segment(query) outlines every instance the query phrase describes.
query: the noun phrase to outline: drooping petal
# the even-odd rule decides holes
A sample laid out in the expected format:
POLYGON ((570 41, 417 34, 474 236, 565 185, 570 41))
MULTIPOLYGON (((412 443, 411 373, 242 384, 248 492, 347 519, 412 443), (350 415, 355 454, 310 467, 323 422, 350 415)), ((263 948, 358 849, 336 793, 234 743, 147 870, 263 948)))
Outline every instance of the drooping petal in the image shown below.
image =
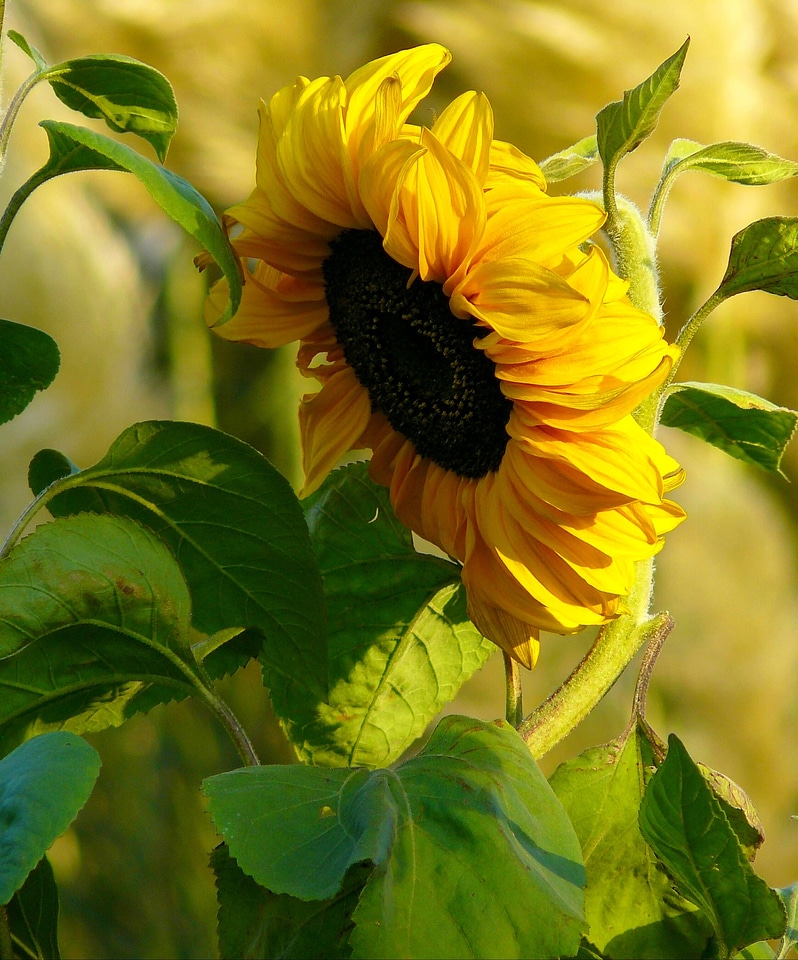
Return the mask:
POLYGON ((305 480, 301 495, 306 496, 316 490, 332 469, 339 464, 344 455, 357 447, 357 443, 367 426, 371 413, 370 401, 366 390, 360 385, 350 367, 344 365, 328 379, 318 393, 304 397, 299 412, 305 480))

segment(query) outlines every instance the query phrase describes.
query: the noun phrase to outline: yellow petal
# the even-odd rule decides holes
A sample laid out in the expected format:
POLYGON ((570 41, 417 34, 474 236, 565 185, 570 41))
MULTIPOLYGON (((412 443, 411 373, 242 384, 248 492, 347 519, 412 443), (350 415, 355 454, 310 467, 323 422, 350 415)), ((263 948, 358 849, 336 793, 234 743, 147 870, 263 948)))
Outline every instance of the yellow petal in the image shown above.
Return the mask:
POLYGON ((484 94, 471 91, 458 97, 448 105, 434 122, 432 130, 438 141, 473 171, 480 184, 484 184, 488 174, 493 133, 493 114, 489 103, 484 94))
POLYGON ((513 616, 500 607, 490 603, 484 596, 472 590, 468 595, 468 616, 483 636, 492 641, 527 669, 533 669, 537 661, 540 650, 539 629, 513 616))
POLYGON ((359 383, 350 367, 342 366, 334 375, 329 377, 319 393, 304 397, 299 412, 305 480, 301 495, 306 496, 316 490, 332 469, 337 466, 346 453, 358 447, 358 440, 365 430, 371 415, 371 406, 367 391, 359 383))
POLYGON ((489 189, 509 183, 518 181, 532 184, 541 190, 546 190, 545 177, 537 164, 513 145, 507 142, 494 140, 491 145, 490 156, 490 171, 487 183, 489 189))

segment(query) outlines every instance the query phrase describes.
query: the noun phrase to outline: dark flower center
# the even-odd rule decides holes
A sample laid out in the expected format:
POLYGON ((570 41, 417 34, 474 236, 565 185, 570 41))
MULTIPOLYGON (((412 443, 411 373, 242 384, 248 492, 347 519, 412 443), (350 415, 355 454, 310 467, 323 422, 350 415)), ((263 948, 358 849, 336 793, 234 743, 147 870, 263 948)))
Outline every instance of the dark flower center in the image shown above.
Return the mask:
POLYGON ((416 280, 408 287, 411 270, 397 263, 383 250, 381 237, 376 231, 346 230, 331 243, 331 253, 322 266, 331 323, 348 364, 369 394, 373 411, 382 413, 396 431, 411 440, 420 455, 463 477, 478 479, 499 468, 508 440, 506 428, 513 405, 501 392, 493 363, 472 341, 488 332, 468 321, 456 318, 449 309, 449 301, 439 283, 416 280))

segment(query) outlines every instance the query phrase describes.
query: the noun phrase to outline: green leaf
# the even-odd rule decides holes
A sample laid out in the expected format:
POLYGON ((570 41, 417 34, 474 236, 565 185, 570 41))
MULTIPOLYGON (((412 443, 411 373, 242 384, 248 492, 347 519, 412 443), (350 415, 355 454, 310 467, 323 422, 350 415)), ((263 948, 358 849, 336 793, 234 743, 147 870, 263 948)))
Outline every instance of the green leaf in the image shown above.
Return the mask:
MULTIPOLYGON (((84 511, 103 512, 136 520, 154 530, 176 556, 193 595, 193 627, 208 636, 233 627, 255 627, 263 634, 261 658, 278 715, 287 714, 286 698, 322 698, 326 692, 325 611, 321 581, 302 511, 287 481, 252 447, 219 431, 197 424, 150 420, 127 428, 96 465, 62 480, 60 490, 46 506, 56 516, 84 511)), ((233 639, 213 653, 216 673, 238 667, 240 650, 233 639)))
POLYGON ((47 334, 35 328, 0 319, 0 424, 9 421, 27 407, 37 392, 48 387, 57 374, 60 364, 60 355, 56 342, 47 334))
POLYGON ((69 107, 91 118, 103 119, 112 130, 123 133, 133 133, 149 142, 153 146, 160 161, 164 161, 170 142, 176 131, 178 112, 173 90, 168 80, 155 68, 127 56, 99 54, 66 61, 46 69, 41 79, 47 80, 60 100, 69 107))
POLYGON ((759 290, 776 295, 798 299, 798 218, 771 217, 756 221, 743 229, 732 238, 731 249, 728 266, 717 292, 717 296, 726 298, 748 291, 759 290))
POLYGON ((795 431, 798 413, 771 403, 751 393, 723 385, 686 382, 671 386, 660 420, 664 426, 675 427, 698 437, 738 459, 775 473, 781 473, 780 464, 785 450, 795 431))
POLYGON ((764 185, 774 183, 798 175, 798 163, 784 159, 757 146, 748 143, 728 141, 705 146, 690 140, 678 139, 672 143, 664 162, 663 175, 672 178, 689 170, 699 170, 714 177, 745 185, 764 185))
POLYGON ((15 957, 43 960, 59 960, 58 929, 59 896, 52 868, 47 857, 43 857, 30 873, 22 887, 15 893, 8 905, 7 910, 10 931, 15 949, 15 957))
POLYGON ((26 38, 18 32, 10 29, 7 34, 10 40, 16 44, 34 63, 39 71, 43 71, 47 69, 47 62, 39 50, 28 42, 26 38))
POLYGON ((219 323, 223 323, 237 311, 241 295, 241 269, 240 264, 215 213, 202 195, 185 180, 139 154, 126 145, 84 128, 61 122, 47 120, 40 122, 49 139, 50 156, 46 164, 38 171, 14 194, 4 219, 6 225, 33 190, 48 180, 65 173, 87 170, 109 170, 130 172, 141 182, 165 213, 206 249, 218 264, 229 284, 229 301, 219 323))
POLYGON ((587 876, 585 911, 589 927, 589 939, 602 955, 613 958, 666 957, 701 957, 713 930, 697 909, 674 890, 670 879, 656 859, 638 829, 638 813, 645 785, 654 772, 654 754, 643 727, 637 725, 628 734, 605 745, 592 748, 559 766, 549 781, 573 823, 583 851, 587 876))
POLYGON ((787 887, 776 890, 784 905, 787 915, 787 926, 782 940, 780 944, 779 957, 787 957, 791 951, 798 947, 798 882, 787 887))
POLYGON ((348 940, 353 924, 351 916, 371 869, 365 864, 355 865, 346 873, 341 890, 330 899, 321 901, 305 901, 283 894, 275 894, 258 884, 241 870, 224 845, 219 845, 211 856, 211 865, 215 874, 219 906, 218 919, 218 934, 220 957, 238 960, 259 960, 263 958, 281 957, 285 960, 305 960, 310 957, 323 957, 327 960, 342 960, 351 956, 348 940))
POLYGON ((777 955, 766 941, 759 941, 745 948, 735 955, 736 960, 775 960, 777 955))
POLYGON ((597 139, 594 134, 581 140, 569 147, 547 158, 540 163, 540 167, 548 183, 558 182, 574 176, 595 163, 598 159, 597 139))
POLYGON ((397 760, 495 649, 468 621, 459 567, 446 559, 416 552, 410 531, 395 518, 388 490, 369 481, 367 464, 357 462, 334 472, 317 494, 305 501, 307 522, 323 576, 329 623, 327 654, 329 693, 325 699, 294 698, 290 705, 290 722, 286 728, 302 759, 327 766, 382 766, 397 760))
POLYGON ((100 760, 96 751, 81 738, 65 732, 54 732, 29 740, 0 761, 0 903, 7 904, 19 889, 55 839, 64 832, 88 799, 99 772, 100 760))
POLYGON ((52 483, 65 477, 79 472, 79 468, 60 452, 50 449, 45 449, 37 453, 32 459, 28 469, 28 485, 36 497, 52 483))
POLYGON ((622 101, 615 101, 604 107, 597 115, 597 148, 606 169, 612 169, 623 156, 631 152, 651 134, 657 125, 662 108, 667 100, 679 86, 680 75, 690 42, 689 37, 675 54, 662 63, 652 75, 633 89, 624 92, 622 101))
POLYGON ((666 759, 651 779, 640 807, 640 831, 673 879, 680 892, 699 907, 712 923, 719 955, 726 958, 756 941, 781 937, 785 929, 785 910, 779 897, 752 869, 719 802, 713 795, 700 771, 676 736, 671 734, 666 759))
POLYGON ((210 778, 204 784, 212 818, 241 868, 267 889, 302 899, 328 899, 339 891, 350 866, 367 860, 375 864, 354 914, 356 926, 350 937, 354 957, 428 957, 434 944, 435 956, 569 956, 576 952, 585 925, 582 914, 583 871, 578 841, 568 820, 519 735, 504 723, 491 724, 451 715, 439 724, 423 751, 394 770, 373 771, 296 766, 250 768, 210 778))
POLYGON ((81 515, 43 524, 18 544, 0 564, 0 737, 6 745, 45 729, 66 728, 78 733, 98 730, 120 723, 135 710, 131 705, 145 683, 155 683, 183 695, 194 690, 195 668, 190 646, 190 598, 178 564, 162 541, 144 527, 124 518, 81 515))

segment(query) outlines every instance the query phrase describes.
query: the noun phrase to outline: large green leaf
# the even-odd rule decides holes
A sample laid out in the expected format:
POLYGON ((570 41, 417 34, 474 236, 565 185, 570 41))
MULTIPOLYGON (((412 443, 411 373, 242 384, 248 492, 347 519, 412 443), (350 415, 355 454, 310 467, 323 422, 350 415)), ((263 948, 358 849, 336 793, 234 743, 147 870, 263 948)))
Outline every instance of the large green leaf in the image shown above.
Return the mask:
POLYGON ((353 924, 351 916, 371 869, 366 863, 353 866, 345 876, 341 890, 328 900, 302 900, 283 894, 275 894, 258 884, 241 870, 223 844, 212 853, 211 864, 215 874, 219 906, 218 919, 219 956, 233 960, 258 960, 279 957, 289 960, 305 960, 310 957, 322 957, 326 960, 343 960, 351 955, 348 940, 353 924))
POLYGON ((306 501, 306 516, 324 581, 329 623, 327 655, 329 693, 324 700, 296 699, 291 703, 288 731, 300 754, 310 762, 334 766, 378 766, 392 763, 424 730, 465 681, 483 664, 494 649, 469 622, 458 566, 446 559, 416 552, 410 531, 398 522, 391 506, 388 490, 369 481, 366 463, 357 463, 334 472, 318 494, 306 501))
POLYGON ((771 217, 756 221, 737 233, 732 239, 729 264, 716 295, 726 298, 744 292, 758 290, 798 300, 798 218, 771 217))
MULTIPOLYGON (((263 633, 260 656, 278 715, 286 717, 290 704, 303 699, 321 699, 326 692, 325 612, 321 581, 302 511, 287 481, 252 447, 219 431, 198 424, 150 421, 131 426, 117 438, 102 461, 78 474, 64 476, 47 505, 55 516, 86 510, 130 517, 152 528, 176 556, 192 592, 194 627, 208 636, 226 630, 234 639, 211 654, 205 665, 214 675, 234 669, 251 653, 251 634, 237 634, 229 628, 254 627, 263 633)), ((31 468, 41 485, 68 471, 70 462, 45 454, 55 475, 31 468)))
POLYGON ((592 748, 558 767, 549 781, 569 816, 581 843, 587 875, 585 911, 589 927, 589 939, 605 957, 621 960, 628 958, 693 958, 702 956, 712 932, 710 924, 691 903, 674 890, 670 879, 638 831, 638 813, 645 785, 653 771, 654 756, 644 728, 636 725, 628 734, 605 745, 592 748))
POLYGON ((678 890, 699 907, 712 924, 717 952, 721 958, 732 956, 739 950, 757 941, 781 937, 785 931, 786 913, 778 894, 754 873, 720 804, 711 791, 700 771, 676 736, 671 734, 667 756, 649 783, 640 806, 639 822, 641 833, 670 874, 678 890))
POLYGON ((65 732, 53 732, 27 741, 0 761, 0 903, 7 904, 19 889, 55 839, 64 832, 88 799, 99 772, 100 760, 96 751, 81 738, 65 732))
POLYGON ((15 952, 13 957, 27 960, 59 960, 58 929, 59 897, 53 871, 47 857, 43 857, 30 873, 22 887, 15 893, 7 907, 9 928, 15 952))
POLYGON ((190 645, 191 604, 187 586, 173 555, 153 533, 131 520, 116 517, 81 515, 42 525, 18 544, 0 564, 0 737, 7 746, 39 730, 65 727, 79 733, 119 724, 134 710, 131 705, 146 683, 154 683, 170 692, 163 698, 189 693, 195 688, 196 673, 190 645))
POLYGON ((45 389, 54 380, 60 365, 60 355, 56 342, 47 334, 35 328, 0 319, 0 423, 5 423, 25 409, 38 391, 45 389))
POLYGON ((154 148, 161 163, 165 158, 169 144, 177 128, 178 112, 173 90, 168 80, 155 68, 129 57, 118 55, 99 54, 66 61, 47 68, 40 78, 49 82, 59 99, 69 107, 91 118, 103 119, 113 131, 125 133, 133 133, 149 142, 154 148))
POLYGON ((798 413, 786 408, 778 406, 751 393, 723 385, 687 382, 671 385, 661 418, 661 423, 666 426, 679 428, 704 440, 736 458, 772 472, 781 473, 780 464, 785 450, 795 431, 798 413))
POLYGON ((720 179, 746 185, 766 185, 798 175, 798 163, 780 157, 752 144, 729 141, 706 145, 684 139, 676 139, 671 144, 663 164, 663 176, 671 179, 688 170, 698 170, 720 179))
POLYGON ((624 92, 622 101, 615 101, 604 107, 597 115, 597 145, 599 154, 606 168, 613 169, 620 159, 641 144, 654 131, 665 103, 678 87, 681 71, 690 41, 689 37, 675 54, 662 63, 650 77, 632 89, 624 92))
POLYGON ((0 244, 2 244, 11 221, 28 196, 40 185, 57 176, 71 172, 90 170, 126 171, 132 173, 143 185, 168 216, 199 242, 213 257, 229 283, 229 302, 218 323, 223 323, 237 311, 241 295, 241 266, 218 219, 205 198, 187 181, 141 155, 126 145, 84 128, 61 122, 48 120, 40 122, 49 139, 50 156, 47 162, 15 192, 0 223, 0 244))
POLYGON ((583 870, 578 841, 567 817, 517 733, 503 722, 491 724, 452 715, 442 721, 420 754, 392 770, 374 771, 297 766, 247 768, 207 779, 204 786, 213 820, 242 869, 267 889, 303 899, 327 900, 338 892, 350 866, 366 860, 375 864, 354 915, 356 927, 350 937, 354 957, 573 956, 585 926, 582 911, 583 870))

